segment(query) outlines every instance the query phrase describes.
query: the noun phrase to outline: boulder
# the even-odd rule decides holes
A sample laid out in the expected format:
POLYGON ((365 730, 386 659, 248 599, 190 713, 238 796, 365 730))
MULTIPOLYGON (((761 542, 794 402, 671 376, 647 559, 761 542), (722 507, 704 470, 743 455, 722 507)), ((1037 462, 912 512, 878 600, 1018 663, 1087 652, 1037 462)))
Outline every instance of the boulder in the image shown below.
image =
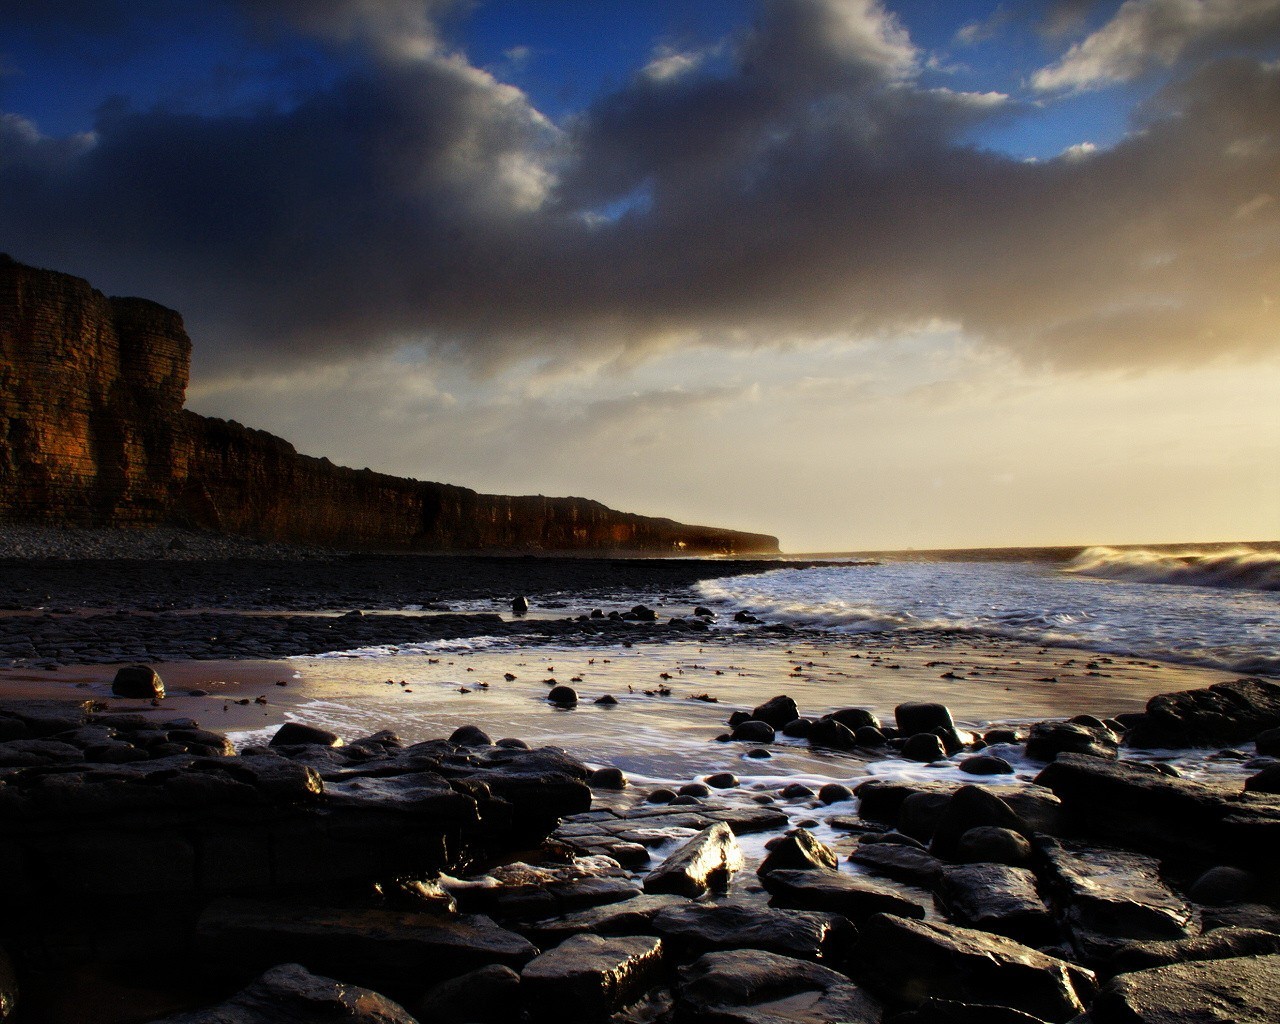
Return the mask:
POLYGON ((303 745, 313 745, 325 747, 334 747, 341 746, 343 741, 336 733, 316 727, 296 722, 286 722, 272 736, 269 745, 273 747, 303 745))
POLYGON ((853 732, 835 719, 825 718, 814 722, 805 737, 811 745, 840 750, 851 750, 857 746, 857 742, 853 732))
POLYGON ((1130 943, 1118 948, 1103 965, 1108 975, 1124 974, 1178 963, 1252 956, 1280 954, 1280 934, 1258 929, 1225 927, 1200 936, 1178 940, 1130 943))
POLYGON ((877 913, 885 913, 923 920, 926 912, 923 905, 897 891, 858 875, 841 872, 781 869, 770 872, 762 877, 762 883, 771 896, 771 904, 787 908, 830 911, 844 916, 857 923, 877 913))
POLYGON ((775 729, 781 730, 790 723, 800 718, 796 702, 790 697, 786 695, 778 695, 755 708, 751 714, 751 718, 767 723, 775 729))
POLYGON ((838 972, 800 959, 754 950, 709 953, 678 971, 674 994, 678 1019, 713 1024, 819 1024, 838 1021, 844 1024, 881 1024, 881 1008, 871 996, 838 972))
POLYGON ((1265 730, 1280 727, 1280 683, 1252 678, 1212 685, 1208 688, 1157 695, 1149 700, 1144 714, 1130 721, 1125 743, 1130 747, 1157 749, 1201 746, 1206 747, 1232 745, 1247 742, 1265 730))
POLYGON ((866 728, 881 729, 881 722, 877 716, 868 709, 854 707, 839 709, 823 717, 838 722, 856 734, 859 729, 866 728))
POLYGON ((753 719, 749 719, 736 726, 731 734, 731 739, 735 741, 743 741, 757 743, 771 743, 775 738, 775 728, 766 722, 753 719))
POLYGON ((547 701, 554 705, 561 707, 574 707, 578 702, 578 695, 575 689, 566 685, 556 685, 551 688, 547 695, 547 701))
POLYGON ((523 928, 534 941, 543 946, 556 945, 572 935, 589 933, 601 935, 629 935, 654 934, 652 922, 657 913, 672 907, 689 905, 684 897, 671 895, 642 895, 621 902, 591 908, 563 916, 536 922, 523 928))
POLYGON ((942 741, 948 753, 954 753, 962 749, 963 744, 956 730, 952 716, 948 708, 944 705, 936 703, 904 703, 895 707, 895 719, 901 735, 910 737, 916 734, 930 732, 936 734, 942 741))
POLYGON ((644 891, 651 894, 671 894, 693 897, 701 896, 711 888, 725 885, 732 874, 744 866, 742 851, 730 826, 722 821, 701 831, 669 856, 644 878, 644 891))
POLYGON ((416 1020, 401 1006, 376 992, 312 973, 297 964, 290 963, 273 967, 242 991, 218 1006, 164 1018, 155 1024, 311 1024, 323 1020, 342 1021, 348 1024, 417 1024, 416 1020))
POLYGON ((1194 902, 1215 906, 1222 906, 1247 902, 1258 894, 1261 887, 1261 880, 1256 874, 1226 865, 1218 865, 1203 872, 1190 887, 1188 894, 1194 902))
POLYGON ((884 997, 914 1008, 930 998, 1009 1007, 1056 1024, 1062 1024, 1083 1013, 1096 988, 1093 973, 1002 936, 946 924, 911 920, 882 914, 871 918, 861 926, 856 960, 859 975, 884 997))
POLYGON ((1255 738, 1256 751, 1258 755, 1280 757, 1280 727, 1262 730, 1255 738))
POLYGON ((947 802, 934 828, 930 850, 935 856, 950 860, 957 859, 961 837, 972 829, 983 826, 1007 829, 1026 836, 1030 831, 1015 812, 1002 800, 990 792, 976 786, 963 786, 954 793, 947 802))
POLYGON ((822 786, 818 793, 818 799, 824 806, 853 799, 853 792, 849 787, 838 783, 827 783, 822 786))
POLYGON ((1003 758, 992 755, 976 755, 964 759, 958 763, 959 770, 969 774, 982 776, 989 775, 1014 774, 1014 767, 1003 758))
POLYGON ((1094 726, 1070 722, 1039 722, 1032 727, 1025 748, 1026 757, 1034 761, 1051 762, 1060 754, 1071 753, 1109 759, 1117 758, 1118 737, 1104 726, 1094 726))
POLYGON ((757 870, 757 874, 764 875, 779 869, 820 870, 835 871, 838 866, 838 860, 834 851, 816 838, 805 828, 797 828, 789 831, 773 845, 757 870))
POLYGON ((465 725, 456 729, 449 737, 449 742, 461 746, 469 747, 480 746, 492 746, 492 741, 488 734, 476 726, 472 725, 465 725))
POLYGON ((581 1021, 603 1020, 640 998, 658 980, 662 966, 662 944, 659 939, 643 936, 601 938, 593 934, 574 935, 530 961, 521 972, 520 985, 525 1003, 534 1019, 581 1021))
POLYGON ((990 826, 982 826, 966 830, 959 839, 953 859, 960 863, 995 863, 1018 867, 1030 864, 1032 857, 1032 847, 1030 842, 1016 831, 1010 829, 990 826))
POLYGON ((1089 1012, 1093 1024, 1271 1024, 1280 1019, 1280 954, 1182 963, 1116 976, 1102 988, 1089 1012))
POLYGON ((910 760, 926 763, 945 759, 947 755, 942 739, 934 733, 918 733, 910 736, 902 746, 901 752, 904 757, 910 760))
POLYGON ((1037 891, 1035 875, 1027 869, 988 863, 949 867, 944 869, 938 881, 937 894, 956 923, 1006 936, 1031 945, 1049 944, 1055 939, 1057 930, 1051 913, 1037 891))
POLYGON ((1266 766, 1259 772, 1245 779, 1244 788, 1246 792, 1269 794, 1280 794, 1280 764, 1266 766))
POLYGON ((433 1024, 502 1024, 517 1019, 521 1010, 520 989, 520 976, 509 967, 493 964, 467 973, 436 985, 412 1005, 416 1016, 421 1021, 429 1021, 433 1024))
POLYGON ((847 920, 838 914, 762 908, 737 904, 710 905, 696 902, 661 910, 652 920, 653 930, 662 938, 670 954, 683 962, 708 952, 748 948, 767 951, 806 960, 833 960, 841 963, 853 939, 853 931, 847 920))
POLYGON ((593 770, 588 778, 588 783, 592 789, 599 789, 615 791, 620 791, 627 788, 628 782, 624 773, 618 768, 611 766, 606 766, 593 770))
POLYGON ((120 697, 145 700, 164 699, 165 689, 163 681, 153 668, 145 665, 133 665, 120 668, 115 675, 112 685, 112 695, 120 697))
POLYGON ((924 851, 907 846, 887 843, 864 843, 859 844, 850 855, 849 860, 869 868, 875 872, 897 880, 931 889, 940 876, 944 866, 939 859, 924 851))

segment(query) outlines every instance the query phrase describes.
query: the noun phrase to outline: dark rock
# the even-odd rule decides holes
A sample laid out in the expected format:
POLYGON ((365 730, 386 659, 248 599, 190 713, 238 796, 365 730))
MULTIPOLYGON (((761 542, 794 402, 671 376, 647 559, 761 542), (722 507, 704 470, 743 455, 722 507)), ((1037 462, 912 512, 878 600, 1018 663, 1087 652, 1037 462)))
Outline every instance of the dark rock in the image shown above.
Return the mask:
POLYGON ((726 723, 732 728, 746 721, 752 720, 752 715, 747 712, 738 710, 731 713, 726 723))
POLYGON ((940 860, 925 852, 911 847, 887 843, 860 843, 850 856, 849 860, 869 868, 888 877, 927 888, 932 888, 943 871, 943 864, 940 860))
POLYGON ((853 799, 853 792, 849 787, 838 783, 827 783, 822 786, 818 793, 818 800, 825 805, 847 801, 853 799))
POLYGON ((492 740, 483 730, 473 725, 464 725, 455 730, 449 737, 449 742, 461 746, 492 746, 492 740))
POLYGON ((1272 765, 1265 768, 1260 772, 1247 778, 1244 784, 1244 789, 1249 792, 1272 794, 1280 793, 1280 765, 1272 765))
POLYGON ((715 789, 726 789, 737 788, 740 784, 739 779, 731 773, 727 772, 722 772, 707 776, 705 780, 706 785, 715 789))
POLYGON ((527 598, 521 595, 514 598, 511 603, 511 608, 514 615, 521 616, 525 615, 528 611, 530 606, 527 598))
POLYGON ((1190 887, 1188 894, 1196 903, 1218 906, 1247 902, 1256 896, 1261 887, 1258 875, 1231 866, 1219 865, 1206 870, 1190 887))
POLYGON ((933 733, 917 733, 908 738, 902 748, 901 755, 910 760, 926 763, 945 759, 947 755, 942 739, 933 733))
POLYGON ((708 797, 712 794, 709 787, 700 783, 688 783, 680 786, 678 790, 678 795, 702 798, 708 797))
POLYGON ((593 702, 594 704, 604 706, 615 706, 619 703, 617 699, 611 695, 607 694, 597 698, 593 702))
POLYGON ((790 738, 794 738, 803 739, 808 737, 813 727, 813 723, 811 719, 800 717, 786 724, 781 730, 784 735, 790 738))
POLYGON ((838 1021, 848 1024, 879 1024, 882 1012, 875 1000, 840 973, 812 963, 762 951, 710 952, 687 967, 679 968, 675 989, 676 1010, 680 1020, 722 1024, 816 1024, 838 1021))
POLYGON ((853 750, 857 744, 854 734, 845 726, 833 719, 825 718, 813 723, 806 738, 811 745, 840 750, 853 750))
POLYGON ((78 747, 53 739, 19 739, 0 743, 0 767, 36 767, 74 764, 85 760, 85 753, 78 747))
POLYGON ((787 695, 778 695, 755 708, 751 714, 751 718, 767 723, 775 729, 782 729, 787 725, 800 717, 796 702, 787 695))
POLYGON ((625 774, 617 767, 607 766, 592 771, 588 778, 588 784, 594 789, 614 790, 619 791, 627 788, 628 784, 625 774))
POLYGON ((660 787, 651 791, 646 798, 647 802, 658 804, 668 804, 676 798, 677 793, 669 788, 660 787))
POLYGON ((983 740, 989 746, 1000 744, 1016 744, 1023 741, 1016 730, 1005 728, 997 728, 989 730, 983 734, 983 740))
POLYGON ((1088 755, 1099 758, 1116 759, 1119 739, 1104 726, 1096 727, 1066 722, 1041 722, 1033 726, 1026 744, 1026 755, 1029 759, 1044 762, 1052 762, 1059 754, 1068 753, 1088 755))
POLYGON ((944 868, 938 884, 938 894, 956 923, 1006 936, 1031 945, 1047 944, 1055 940, 1056 930, 1052 915, 1037 891, 1035 875, 1030 870, 998 864, 985 863, 944 868))
POLYGON ((752 719, 744 722, 734 728, 731 738, 736 741, 759 742, 771 743, 775 737, 775 731, 773 727, 765 722, 752 719))
POLYGON ((700 798, 687 794, 679 794, 670 802, 674 806, 700 805, 704 802, 700 798))
POLYGON ((674 852, 657 868, 650 872, 644 879, 644 891, 651 894, 671 894, 696 897, 715 887, 725 884, 734 872, 741 869, 744 863, 742 851, 730 826, 722 821, 700 832, 674 852))
POLYGON ((1071 963, 1051 957, 1006 937, 946 924, 917 921, 881 914, 872 917, 861 926, 856 962, 863 977, 886 997, 914 1008, 929 998, 1011 1007, 1055 1024, 1070 1020, 1082 1013, 1095 992, 1093 975, 1071 963))
POLYGON ((929 998, 912 1011, 892 1017, 892 1024, 1046 1024, 1042 1019, 1005 1006, 962 1002, 954 1000, 929 998))
POLYGON ((828 911, 842 915, 857 923, 878 912, 920 919, 925 917, 925 907, 894 890, 857 875, 840 872, 780 869, 762 875, 763 886, 772 896, 771 904, 790 908, 828 911))
POLYGON ((837 721, 856 734, 858 729, 865 728, 881 729, 882 724, 878 717, 868 710, 863 708, 843 708, 830 713, 825 718, 837 721))
POLYGON ((376 992, 312 973, 299 965, 290 963, 272 967, 252 984, 227 1001, 212 1008, 167 1017, 154 1024, 314 1024, 319 1021, 343 1021, 352 1024, 418 1024, 403 1007, 376 992))
POLYGON ((1148 701, 1145 714, 1126 720, 1129 730, 1125 738, 1126 745, 1137 748, 1174 748, 1196 746, 1220 746, 1247 742, 1264 730, 1280 727, 1280 683, 1253 679, 1243 679, 1235 682, 1216 684, 1208 688, 1157 695, 1148 701))
POLYGON ((484 967, 438 984, 412 1005, 418 1019, 436 1024, 503 1024, 518 1018, 521 1006, 520 995, 520 976, 508 967, 496 964, 484 967))
POLYGON ((1280 934, 1280 912, 1265 904, 1255 903, 1243 903, 1220 907, 1207 907, 1202 909, 1203 927, 1205 932, 1228 927, 1262 930, 1280 934))
POLYGON ((762 876, 776 870, 837 870, 838 860, 833 850, 817 839, 805 828, 796 828, 788 832, 774 845, 759 867, 757 873, 762 876))
POLYGON ((521 974, 520 985, 525 1003, 534 1018, 589 1022, 604 1019, 640 998, 658 979, 662 965, 662 942, 656 938, 641 936, 603 938, 583 933, 570 937, 558 946, 539 955, 526 965, 521 974))
POLYGON ((957 845, 953 859, 961 863, 994 863, 1012 866, 1023 866, 1030 863, 1032 856, 1032 847, 1029 841, 1016 831, 1006 828, 987 826, 981 826, 970 829, 963 833, 957 845))
POLYGON ((785 799, 807 799, 814 796, 814 791, 806 785, 799 783, 791 783, 784 787, 779 792, 779 796, 785 799))
POLYGON ((984 826, 1009 829, 1025 836, 1030 832, 1016 813, 1000 798, 977 786, 970 785, 959 788, 947 802, 934 828, 930 850, 936 856, 950 860, 957 859, 961 837, 972 829, 984 826))
POLYGON ((928 790, 912 793, 903 800, 897 819, 897 826, 900 831, 923 843, 927 843, 932 837, 937 825, 951 800, 952 792, 944 789, 935 791, 928 790))
POLYGON ((1107 975, 1116 975, 1186 962, 1226 959, 1237 957, 1280 954, 1280 935, 1269 931, 1227 927, 1199 936, 1180 940, 1129 943, 1119 948, 1104 964, 1107 975))
POLYGON ((1280 757, 1280 728, 1269 728, 1257 734, 1255 741, 1257 754, 1262 755, 1280 757))
POLYGON ((652 927, 662 938, 670 954, 679 960, 688 961, 707 952, 751 948, 806 960, 833 960, 841 963, 853 939, 853 931, 846 919, 837 914, 768 909, 735 904, 715 905, 690 903, 660 911, 652 920, 652 927))
POLYGON ((904 736, 910 737, 920 733, 932 732, 941 739, 948 754, 958 752, 963 746, 955 727, 951 713, 945 705, 934 703, 905 703, 895 707, 895 719, 900 733, 904 736))
POLYGON ((667 894, 641 895, 624 901, 590 908, 559 917, 538 921, 523 928, 533 940, 544 947, 558 944, 570 936, 580 934, 625 935, 655 934, 652 923, 655 914, 672 907, 689 905, 685 897, 667 894))
POLYGON ((888 741, 885 735, 880 729, 869 726, 863 726, 856 730, 854 734, 855 741, 858 746, 876 749, 885 747, 888 741))
POLYGON ((164 683, 154 669, 145 665, 134 665, 120 668, 115 675, 112 686, 112 694, 119 697, 148 700, 165 698, 164 683))
POLYGON ((1014 774, 1014 767, 1003 758, 992 755, 978 755, 963 759, 958 765, 959 770, 974 775, 1014 774))
POLYGON ((1092 1024, 1271 1024, 1280 1019, 1280 956, 1271 955, 1183 963, 1120 975, 1104 985, 1090 1011, 1092 1024))
POLYGON ((337 734, 326 730, 296 722, 286 722, 275 732, 270 741, 269 746, 317 745, 327 747, 341 746, 343 741, 337 734))
POLYGON ((714 619, 716 617, 714 612, 707 607, 699 605, 693 610, 693 615, 700 617, 710 618, 714 619))
POLYGON ((564 685, 558 685, 551 688, 546 699, 551 703, 561 707, 572 707, 578 703, 578 694, 574 688, 564 685))

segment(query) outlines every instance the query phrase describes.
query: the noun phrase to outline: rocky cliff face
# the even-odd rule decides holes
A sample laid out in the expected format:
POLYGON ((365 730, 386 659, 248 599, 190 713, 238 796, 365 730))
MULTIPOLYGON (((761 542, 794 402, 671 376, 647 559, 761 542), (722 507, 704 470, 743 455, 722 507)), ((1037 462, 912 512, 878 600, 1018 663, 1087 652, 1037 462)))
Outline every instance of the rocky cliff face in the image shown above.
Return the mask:
POLYGON ((464 488, 349 469, 300 454, 284 439, 230 422, 200 416, 183 409, 192 346, 178 313, 140 298, 107 298, 81 279, 24 266, 0 255, 0 519, 130 527, 174 523, 297 543, 353 548, 440 551, 624 551, 650 553, 756 553, 777 551, 777 538, 625 514, 586 499, 485 495, 464 488))

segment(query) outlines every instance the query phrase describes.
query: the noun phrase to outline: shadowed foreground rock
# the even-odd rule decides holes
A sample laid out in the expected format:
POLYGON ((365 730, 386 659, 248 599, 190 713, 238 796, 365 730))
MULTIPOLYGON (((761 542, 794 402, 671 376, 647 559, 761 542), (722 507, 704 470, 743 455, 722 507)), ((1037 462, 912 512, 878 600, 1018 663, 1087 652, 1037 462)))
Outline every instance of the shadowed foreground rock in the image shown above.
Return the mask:
POLYGON ((649 937, 602 938, 592 935, 579 935, 540 955, 526 966, 521 975, 521 986, 526 1004, 535 1019, 587 1021, 602 1020, 637 999, 656 983, 662 967, 662 941, 649 937))
POLYGON ((1273 955, 1177 964, 1118 976, 1101 989, 1088 1018, 1095 1024, 1272 1024, 1280 1019, 1280 956, 1273 955))

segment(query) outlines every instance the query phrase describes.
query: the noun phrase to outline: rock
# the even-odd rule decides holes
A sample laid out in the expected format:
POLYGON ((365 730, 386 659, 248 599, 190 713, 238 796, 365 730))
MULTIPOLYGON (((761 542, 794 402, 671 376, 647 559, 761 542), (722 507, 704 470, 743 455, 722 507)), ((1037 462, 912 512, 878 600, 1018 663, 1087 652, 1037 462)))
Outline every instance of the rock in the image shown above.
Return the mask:
POLYGON ((1118 739, 1106 726, 1092 726, 1067 722, 1041 722, 1033 726, 1026 744, 1025 752, 1028 759, 1044 762, 1052 762, 1059 754, 1068 753, 1088 755, 1099 758, 1115 759, 1117 755, 1118 739))
POLYGON ((1273 955, 1184 963, 1119 975, 1104 986, 1091 1008, 1090 1017, 1094 1024, 1271 1024, 1280 1019, 1280 956, 1273 955))
POLYGON ((897 818, 897 827, 903 833, 923 843, 929 842, 951 799, 954 791, 942 790, 910 793, 902 803, 897 818))
POLYGON ((343 741, 336 733, 326 730, 296 722, 286 722, 275 732, 270 741, 269 746, 317 745, 327 747, 337 747, 342 745, 343 741))
POLYGON ((1280 935, 1264 930, 1227 927, 1200 936, 1179 940, 1129 943, 1117 949, 1104 965, 1109 976, 1186 962, 1226 959, 1237 957, 1280 954, 1280 935))
POLYGON ((693 614, 694 616, 714 619, 716 617, 714 612, 707 607, 699 605, 694 609, 693 614))
POLYGON ((1205 871, 1190 887, 1188 894, 1196 903, 1218 906, 1243 903, 1256 896, 1261 887, 1261 881, 1255 874, 1231 866, 1219 865, 1205 871))
POLYGON ((700 783, 687 783, 680 786, 678 790, 678 795, 702 798, 708 797, 712 794, 709 787, 700 783))
POLYGON ((838 860, 834 851, 816 838, 804 828, 797 828, 789 831, 773 845, 759 867, 757 873, 762 876, 776 870, 822 870, 833 871, 838 868, 838 860))
POLYGON ((616 791, 620 791, 627 788, 628 784, 625 774, 617 767, 607 766, 592 771, 588 778, 588 784, 594 789, 600 789, 616 791))
POLYGON ((1268 756, 1280 757, 1280 728, 1269 728, 1257 734, 1255 741, 1257 754, 1268 756))
POLYGON ((1265 730, 1280 727, 1280 683, 1255 679, 1244 679, 1233 682, 1216 684, 1208 688, 1157 695, 1148 701, 1145 714, 1130 719, 1125 741, 1128 746, 1148 749, 1225 746, 1249 741, 1265 730))
POLYGON ((932 888, 943 871, 943 862, 926 852, 906 846, 887 843, 860 843, 850 856, 849 860, 867 867, 888 877, 927 888, 932 888))
POLYGON ((780 790, 778 795, 785 799, 807 799, 814 796, 814 791, 806 785, 799 783, 792 783, 787 785, 780 790))
POLYGON ((112 686, 112 695, 121 697, 146 700, 163 699, 165 695, 165 689, 163 681, 153 668, 145 665, 133 665, 120 668, 115 675, 112 686))
POLYGON ((918 921, 881 914, 872 917, 861 926, 856 961, 862 976, 884 996, 913 1008, 929 998, 1011 1007, 1054 1024, 1069 1021, 1083 1012, 1095 989, 1093 973, 1002 936, 946 924, 918 921))
POLYGON ((525 929, 532 939, 544 947, 558 944, 572 935, 589 933, 600 935, 628 935, 655 934, 652 922, 657 913, 672 907, 689 905, 685 897, 666 894, 638 896, 621 902, 590 908, 560 917, 546 919, 532 923, 525 929))
POLYGON ((947 753, 954 753, 962 749, 963 745, 956 730, 952 716, 948 708, 944 705, 936 703, 904 703, 895 707, 895 719, 900 733, 904 736, 910 737, 920 733, 934 733, 943 741, 947 753))
POLYGON ((925 918, 925 907, 894 890, 857 875, 839 872, 786 869, 778 869, 762 876, 762 883, 772 897, 770 904, 788 908, 830 911, 844 916, 857 923, 878 912, 919 919, 925 918))
POLYGON ((455 730, 449 737, 449 742, 456 745, 469 747, 474 746, 492 746, 492 741, 488 734, 476 726, 472 725, 464 725, 455 730))
POLYGON ((740 781, 734 774, 727 772, 722 772, 707 776, 705 780, 706 785, 715 789, 727 789, 736 788, 740 785, 740 781))
POLYGON ((167 1017, 155 1024, 311 1024, 323 1020, 343 1021, 352 1024, 418 1024, 403 1007, 376 992, 312 973, 299 965, 290 963, 272 967, 252 984, 225 1002, 215 1007, 167 1017))
POLYGON ((801 960, 755 950, 708 953, 690 965, 679 969, 675 986, 676 1009, 680 1020, 721 1024, 821 1024, 838 1021, 848 1024, 879 1024, 882 1011, 874 999, 838 972, 801 960))
POLYGON ((85 753, 78 747, 53 739, 19 739, 0 743, 0 767, 24 768, 74 764, 85 760, 85 753))
POLYGON ((697 897, 714 887, 726 884, 732 874, 743 867, 744 861, 742 851, 731 828, 725 822, 719 822, 700 832, 674 852, 657 868, 650 872, 644 879, 644 891, 651 894, 661 893, 697 897))
POLYGON ((7 1022, 13 1019, 18 1006, 20 992, 16 974, 12 960, 4 948, 0 946, 0 1022, 7 1022))
POLYGON ((832 959, 841 963, 854 936, 849 922, 838 914, 769 909, 734 904, 714 905, 688 903, 660 911, 652 920, 652 927, 662 938, 670 954, 680 961, 687 961, 708 952, 751 948, 806 960, 832 959))
POLYGON ((649 792, 646 799, 649 803, 660 804, 668 804, 676 798, 677 793, 669 788, 659 787, 649 792))
POLYGON ((561 707, 572 707, 578 703, 578 695, 575 689, 566 685, 558 685, 551 688, 547 695, 547 701, 561 707))
POLYGON ((533 1018, 588 1022, 605 1019, 638 999, 658 980, 662 965, 662 942, 656 938, 641 936, 603 938, 583 933, 570 937, 558 946, 539 955, 526 965, 521 973, 520 984, 526 1005, 533 1018))
POLYGON ((1133 940, 1182 939, 1199 930, 1192 910, 1161 881, 1158 862, 1145 855, 1123 851, 1079 846, 1070 848, 1051 840, 1043 841, 1039 851, 1046 868, 1046 878, 1055 902, 1060 906, 1063 924, 1069 931, 1076 950, 1087 960, 1102 960, 1118 946, 1133 940))
POLYGON ((1052 915, 1037 891, 1035 875, 1029 869, 986 863, 944 868, 936 891, 956 923, 1006 936, 1031 945, 1051 944, 1057 934, 1052 915))
POLYGON ((1202 912, 1204 932, 1229 927, 1262 930, 1280 934, 1280 912, 1265 904, 1255 903, 1244 903, 1221 907, 1205 907, 1202 912))
POLYGON ((959 762, 958 769, 968 774, 983 775, 1014 774, 1014 767, 1003 758, 992 755, 977 755, 966 758, 959 762))
POLYGON ((902 756, 910 760, 926 763, 945 759, 947 755, 942 739, 933 733, 918 733, 908 738, 901 749, 902 756))
POLYGON ((617 699, 611 695, 607 694, 597 698, 593 702, 594 704, 604 706, 615 706, 619 703, 617 699))
POLYGON ((1251 776, 1245 780, 1244 789, 1249 792, 1272 794, 1280 793, 1280 765, 1271 765, 1256 774, 1251 776))
POLYGON ((958 857, 960 838, 971 829, 986 826, 1008 829, 1026 836, 1030 831, 1019 817, 1003 800, 984 789, 972 785, 960 787, 948 800, 933 830, 930 852, 943 859, 954 860, 958 857))
POLYGON ((521 616, 527 614, 530 606, 527 598, 522 595, 514 598, 511 603, 511 608, 514 615, 521 616))
POLYGON ((828 718, 824 718, 813 723, 806 738, 811 745, 840 750, 851 750, 855 748, 857 743, 853 732, 836 720, 828 718))
POLYGON ((753 719, 744 722, 735 727, 731 735, 731 739, 737 741, 758 742, 772 743, 775 737, 775 731, 773 727, 764 721, 758 721, 753 719))
POLYGON ((787 725, 800 717, 796 702, 787 695, 778 695, 753 710, 750 718, 767 723, 775 729, 782 729, 787 725))
POLYGON ((989 746, 1000 744, 1015 744, 1023 742, 1023 738, 1014 729, 1004 728, 995 728, 983 733, 983 741, 989 746))
POLYGON ((959 839, 953 859, 961 863, 994 863, 1012 866, 1023 866, 1030 863, 1032 856, 1032 847, 1029 841, 1017 832, 1011 829, 988 826, 983 826, 966 830, 959 839))
POLYGON ((1046 1024, 1039 1018, 1008 1007, 951 1000, 928 998, 915 1009, 892 1018, 894 1024, 1046 1024))
POLYGON ((880 729, 869 726, 863 726, 854 731, 854 736, 857 746, 877 749, 885 747, 888 741, 885 735, 880 729))
POLYGON ((855 734, 859 728, 872 728, 879 730, 883 727, 880 719, 868 709, 853 707, 839 709, 823 717, 824 718, 837 721, 855 734))
POLYGON ((521 1006, 520 995, 520 976, 508 967, 494 963, 436 985, 412 1005, 417 1019, 435 1024, 503 1024, 518 1018, 521 1006))
POLYGON ((814 724, 812 720, 801 717, 790 722, 781 729, 782 734, 790 738, 794 738, 803 739, 808 737, 814 724))
POLYGON ((853 799, 853 792, 849 787, 838 783, 827 783, 822 786, 818 793, 818 800, 825 805, 847 801, 853 799))

